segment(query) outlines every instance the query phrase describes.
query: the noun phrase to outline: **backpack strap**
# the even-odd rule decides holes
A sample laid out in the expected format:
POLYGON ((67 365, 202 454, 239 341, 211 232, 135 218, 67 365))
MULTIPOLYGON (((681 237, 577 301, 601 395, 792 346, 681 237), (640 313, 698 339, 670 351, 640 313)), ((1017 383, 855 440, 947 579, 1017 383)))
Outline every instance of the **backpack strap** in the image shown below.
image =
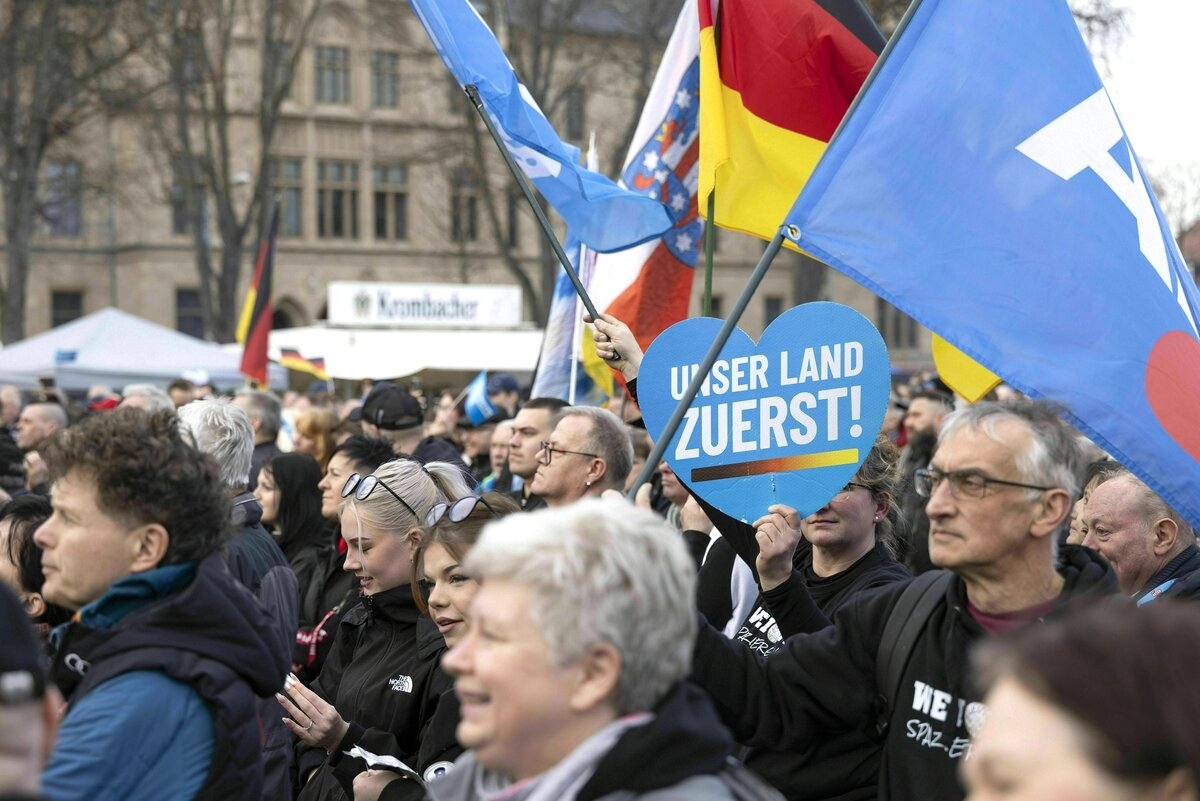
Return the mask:
POLYGON ((881 741, 886 734, 893 705, 899 694, 903 675, 915 644, 937 605, 941 602, 953 577, 949 571, 940 570, 923 573, 912 580, 902 591, 885 624, 879 645, 876 662, 876 684, 879 695, 880 706, 875 733, 881 741))

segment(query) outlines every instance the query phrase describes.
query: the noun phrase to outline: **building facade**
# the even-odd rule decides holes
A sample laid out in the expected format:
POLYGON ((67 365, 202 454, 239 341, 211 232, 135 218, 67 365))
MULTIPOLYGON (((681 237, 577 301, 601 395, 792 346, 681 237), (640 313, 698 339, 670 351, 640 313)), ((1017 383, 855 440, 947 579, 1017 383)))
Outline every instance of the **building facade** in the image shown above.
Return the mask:
MULTIPOLYGON (((357 1, 327 5, 300 54, 271 151, 270 181, 281 199, 273 293, 277 328, 311 324, 327 315, 326 286, 330 281, 498 284, 515 284, 513 267, 520 267, 540 287, 546 254, 540 231, 488 140, 479 144, 470 133, 464 96, 451 81, 406 3, 357 1), (479 153, 488 166, 481 178, 479 153)), ((203 334, 194 243, 168 157, 158 149, 149 115, 136 112, 95 119, 58 144, 45 160, 43 202, 28 284, 26 334, 31 335, 110 305, 197 336, 203 334)), ((618 148, 617 136, 638 113, 633 64, 638 43, 619 32, 587 31, 565 34, 553 67, 554 100, 545 109, 564 139, 583 146, 594 131, 601 151, 618 148)), ((858 309, 880 328, 897 364, 914 367, 929 363, 929 333, 846 277, 789 252, 778 258, 743 317, 741 326, 755 337, 780 312, 804 300, 836 300, 858 309)), ((258 144, 253 108, 259 97, 257 43, 245 21, 228 88, 236 118, 229 125, 231 147, 246 163, 233 173, 235 200, 250 201, 258 144)), ((713 311, 723 317, 746 283, 766 243, 734 232, 718 231, 714 263, 713 311)), ((252 275, 253 236, 249 236, 238 299, 252 275)), ((215 221, 207 220, 206 242, 219 255, 221 244, 215 221)), ((698 315, 704 277, 698 268, 691 309, 698 315)), ((501 35, 520 38, 515 27, 501 35)), ((526 318, 535 317, 527 298, 526 318)))

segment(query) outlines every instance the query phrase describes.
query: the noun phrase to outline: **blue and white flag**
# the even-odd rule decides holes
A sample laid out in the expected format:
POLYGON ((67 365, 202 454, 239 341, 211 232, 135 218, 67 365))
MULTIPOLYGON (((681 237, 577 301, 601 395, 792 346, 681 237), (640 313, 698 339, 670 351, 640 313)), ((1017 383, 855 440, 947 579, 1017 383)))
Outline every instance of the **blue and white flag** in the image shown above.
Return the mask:
POLYGON ((497 409, 488 396, 487 387, 488 376, 486 371, 481 371, 477 376, 467 387, 464 403, 466 415, 473 426, 477 426, 495 415, 497 409))
POLYGON ((582 242, 597 252, 619 251, 659 236, 674 225, 666 206, 657 200, 622 189, 606 177, 579 166, 579 149, 562 142, 512 67, 489 28, 467 0, 411 0, 413 8, 446 66, 461 86, 474 85, 513 157, 534 185, 582 242))
MULTIPOLYGON (((611 370, 597 355, 591 331, 581 326, 581 305, 573 284, 564 269, 560 266, 536 371, 530 394, 531 398, 548 397, 559 398, 575 405, 599 406, 609 400, 613 392, 613 378, 611 370)), ((569 235, 564 249, 586 287, 590 275, 594 254, 583 257, 585 251, 574 237, 569 235)))
POLYGON ((820 163, 785 221, 785 234, 803 249, 873 290, 1025 393, 1065 403, 1075 425, 1130 468, 1194 523, 1200 523, 1200 347, 1197 335, 1200 297, 1065 1, 975 2, 964 0, 923 0, 820 163))

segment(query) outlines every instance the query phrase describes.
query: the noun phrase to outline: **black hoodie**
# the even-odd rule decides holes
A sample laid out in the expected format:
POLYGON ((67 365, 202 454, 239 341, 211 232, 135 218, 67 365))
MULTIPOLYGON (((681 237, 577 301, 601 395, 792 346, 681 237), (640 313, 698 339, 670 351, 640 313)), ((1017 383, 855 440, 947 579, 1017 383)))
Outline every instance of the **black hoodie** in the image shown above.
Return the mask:
MULTIPOLYGON (((694 656, 693 678, 708 691, 721 718, 740 741, 781 750, 795 750, 798 759, 826 734, 850 730, 871 731, 880 714, 875 661, 884 626, 906 583, 902 582, 858 598, 835 614, 834 625, 816 633, 794 636, 763 662, 710 627, 702 626, 694 656)), ((879 769, 879 799, 937 798, 946 801, 964 796, 957 778, 958 760, 970 750, 971 728, 985 712, 970 675, 967 655, 971 646, 986 635, 967 611, 965 584, 955 577, 913 647, 912 656, 902 677, 898 699, 889 714, 883 759, 879 769)), ((1075 597, 1115 593, 1116 579, 1110 567, 1092 550, 1070 545, 1062 547, 1059 570, 1066 583, 1049 617, 1058 616, 1075 597)), ((825 779, 832 790, 843 779, 832 771, 825 779)))

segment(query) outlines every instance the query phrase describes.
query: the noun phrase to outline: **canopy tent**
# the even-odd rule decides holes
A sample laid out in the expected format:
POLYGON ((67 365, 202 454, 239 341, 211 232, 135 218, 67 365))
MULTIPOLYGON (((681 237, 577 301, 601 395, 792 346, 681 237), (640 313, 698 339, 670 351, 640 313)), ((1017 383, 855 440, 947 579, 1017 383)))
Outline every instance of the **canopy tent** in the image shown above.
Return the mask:
POLYGON ((268 353, 276 361, 284 348, 296 350, 306 359, 324 358, 325 367, 331 378, 351 380, 404 378, 421 374, 428 381, 451 381, 474 375, 483 370, 529 374, 534 370, 540 350, 543 333, 541 329, 382 329, 304 327, 271 331, 268 353))
MULTIPOLYGON (((244 379, 238 371, 241 354, 240 348, 234 352, 113 308, 99 311, 9 346, 0 351, 0 383, 13 384, 23 389, 37 387, 40 377, 54 376, 58 386, 69 391, 85 391, 93 385, 102 384, 118 389, 130 383, 149 383, 164 386, 187 371, 205 371, 215 386, 224 389, 244 384, 244 379)), ((271 385, 282 389, 286 384, 286 369, 271 365, 271 385)))

